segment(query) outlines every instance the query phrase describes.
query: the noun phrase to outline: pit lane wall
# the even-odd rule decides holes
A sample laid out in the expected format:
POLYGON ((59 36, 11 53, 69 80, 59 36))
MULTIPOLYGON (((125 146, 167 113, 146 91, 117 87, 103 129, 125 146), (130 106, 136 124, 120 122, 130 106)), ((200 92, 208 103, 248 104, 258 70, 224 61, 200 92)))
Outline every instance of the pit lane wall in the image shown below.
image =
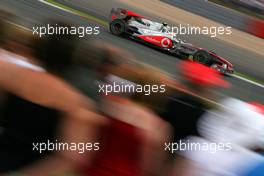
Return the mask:
MULTIPOLYGON (((219 23, 238 29, 256 36, 262 38, 264 38, 264 22, 263 20, 259 20, 250 16, 241 13, 222 6, 208 1, 209 0, 161 0, 161 1, 177 7, 193 13, 202 16, 219 23)), ((225 0, 228 1, 230 0, 225 0)))

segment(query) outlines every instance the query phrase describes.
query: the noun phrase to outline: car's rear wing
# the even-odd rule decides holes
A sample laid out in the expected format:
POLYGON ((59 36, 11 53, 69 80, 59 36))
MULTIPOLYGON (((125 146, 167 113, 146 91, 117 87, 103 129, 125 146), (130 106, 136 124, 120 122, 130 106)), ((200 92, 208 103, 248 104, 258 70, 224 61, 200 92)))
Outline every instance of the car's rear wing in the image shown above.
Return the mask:
POLYGON ((143 16, 132 11, 122 8, 112 8, 109 16, 109 20, 110 22, 116 19, 125 19, 125 18, 133 16, 134 17, 138 17, 143 18, 143 16))

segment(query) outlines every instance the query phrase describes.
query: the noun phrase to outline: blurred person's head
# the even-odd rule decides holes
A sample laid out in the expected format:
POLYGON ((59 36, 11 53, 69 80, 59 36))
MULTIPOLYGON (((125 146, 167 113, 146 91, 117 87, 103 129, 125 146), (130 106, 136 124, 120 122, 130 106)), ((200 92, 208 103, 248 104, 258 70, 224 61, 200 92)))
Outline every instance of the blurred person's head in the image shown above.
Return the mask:
POLYGON ((99 42, 95 42, 91 44, 89 49, 91 58, 95 68, 104 78, 105 83, 118 87, 119 92, 111 92, 111 95, 118 96, 123 98, 127 98, 138 103, 145 105, 155 110, 161 108, 156 105, 157 102, 161 103, 160 99, 166 93, 165 84, 162 88, 162 93, 159 92, 161 88, 163 75, 160 70, 155 69, 151 67, 140 64, 135 61, 132 54, 125 50, 107 43, 99 42), (141 89, 137 89, 138 91, 131 91, 137 88, 131 88, 141 84, 141 89))
POLYGON ((187 86, 190 90, 197 94, 204 95, 208 94, 210 89, 220 87, 228 88, 230 85, 229 83, 221 78, 222 75, 218 72, 217 71, 199 63, 190 61, 183 61, 180 65, 179 67, 181 76, 182 76, 183 81, 187 86))
POLYGON ((8 28, 7 27, 8 31, 5 35, 5 40, 3 45, 5 49, 16 54, 21 55, 27 57, 34 55, 33 46, 31 41, 33 40, 34 36, 32 36, 31 32, 13 24, 11 24, 8 28))
MULTIPOLYGON (((35 40, 34 48, 35 48, 37 58, 42 62, 44 66, 47 71, 58 74, 62 71, 69 68, 74 62, 73 61, 73 56, 75 51, 76 45, 77 39, 76 41, 76 36, 71 34, 54 34, 50 35, 46 34, 48 35, 43 36, 37 40, 35 40)), ((68 27, 71 25, 65 23, 57 22, 52 22, 48 24, 59 26, 68 27)))
POLYGON ((14 16, 14 15, 9 12, 8 12, 4 10, 0 9, 0 47, 4 47, 5 42, 9 39, 7 39, 7 33, 8 35, 10 24, 11 26, 10 20, 13 20, 14 16))
POLYGON ((156 69, 148 68, 150 67, 141 64, 135 65, 130 65, 122 64, 115 67, 111 70, 109 70, 109 74, 110 75, 106 76, 105 83, 108 85, 112 85, 112 89, 116 87, 115 91, 107 93, 112 96, 116 96, 127 99, 136 103, 144 106, 151 109, 156 112, 160 112, 164 110, 165 103, 167 91, 166 83, 162 81, 164 75, 156 69))
POLYGON ((3 13, 2 15, 3 11, 0 10, 0 46, 2 47, 4 40, 3 42, 5 31, 5 27, 6 23, 4 18, 3 17, 3 13))
POLYGON ((111 70, 115 69, 115 67, 119 67, 119 65, 127 63, 129 64, 133 63, 130 61, 133 60, 133 56, 127 51, 111 44, 106 43, 101 41, 91 41, 87 49, 87 57, 83 58, 83 62, 86 62, 89 66, 95 70, 100 74, 104 76, 108 75, 106 74, 110 74, 111 70))
POLYGON ((136 93, 132 95, 132 100, 145 106, 155 111, 156 112, 160 112, 164 111, 165 105, 166 95, 170 94, 169 93, 168 87, 164 81, 163 80, 165 76, 161 71, 156 69, 145 66, 140 66, 140 64, 137 68, 137 70, 138 74, 131 78, 132 79, 138 84, 143 86, 145 90, 142 92, 136 92, 136 93))
POLYGON ((127 98, 138 103, 145 105, 155 110, 161 108, 156 105, 157 102, 161 103, 161 97, 163 97, 166 92, 165 85, 162 88, 162 93, 159 92, 161 88, 163 75, 160 70, 155 69, 149 66, 144 65, 137 63, 131 53, 114 45, 101 42, 95 42, 90 44, 89 53, 90 59, 90 63, 99 74, 104 77, 105 83, 122 87, 127 91, 113 92, 112 91, 111 95, 127 98), (142 90, 137 92, 136 91, 132 92, 132 87, 138 85, 142 85, 142 90), (153 92, 152 89, 156 89, 153 92))
POLYGON ((25 56, 29 56, 33 54, 32 45, 32 38, 34 38, 31 31, 30 30, 16 24, 16 22, 20 19, 12 13, 6 11, 0 10, 0 46, 5 49, 16 54, 25 56))

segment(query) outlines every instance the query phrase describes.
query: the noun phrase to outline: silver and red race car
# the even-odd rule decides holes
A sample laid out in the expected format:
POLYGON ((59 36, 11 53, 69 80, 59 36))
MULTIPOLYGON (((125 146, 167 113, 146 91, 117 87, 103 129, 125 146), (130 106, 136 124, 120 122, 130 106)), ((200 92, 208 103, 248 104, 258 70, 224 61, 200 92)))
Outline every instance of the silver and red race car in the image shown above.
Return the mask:
POLYGON ((145 18, 141 15, 126 9, 118 8, 116 9, 112 9, 110 14, 109 21, 109 28, 111 33, 115 35, 125 36, 152 46, 168 53, 184 59, 186 58, 193 61, 201 63, 209 67, 211 67, 224 74, 232 74, 234 71, 233 65, 225 59, 219 56, 215 53, 199 47, 193 45, 185 42, 177 37, 175 33, 169 31, 168 23, 163 23, 155 22, 145 18))

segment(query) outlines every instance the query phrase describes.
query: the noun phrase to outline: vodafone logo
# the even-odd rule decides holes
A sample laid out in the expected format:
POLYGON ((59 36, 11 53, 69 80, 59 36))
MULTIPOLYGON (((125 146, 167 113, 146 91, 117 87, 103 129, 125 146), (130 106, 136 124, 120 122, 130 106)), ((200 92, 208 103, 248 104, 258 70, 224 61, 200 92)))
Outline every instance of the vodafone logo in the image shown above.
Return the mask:
POLYGON ((161 41, 161 43, 162 47, 166 47, 170 46, 171 42, 171 40, 167 38, 163 38, 161 41))

